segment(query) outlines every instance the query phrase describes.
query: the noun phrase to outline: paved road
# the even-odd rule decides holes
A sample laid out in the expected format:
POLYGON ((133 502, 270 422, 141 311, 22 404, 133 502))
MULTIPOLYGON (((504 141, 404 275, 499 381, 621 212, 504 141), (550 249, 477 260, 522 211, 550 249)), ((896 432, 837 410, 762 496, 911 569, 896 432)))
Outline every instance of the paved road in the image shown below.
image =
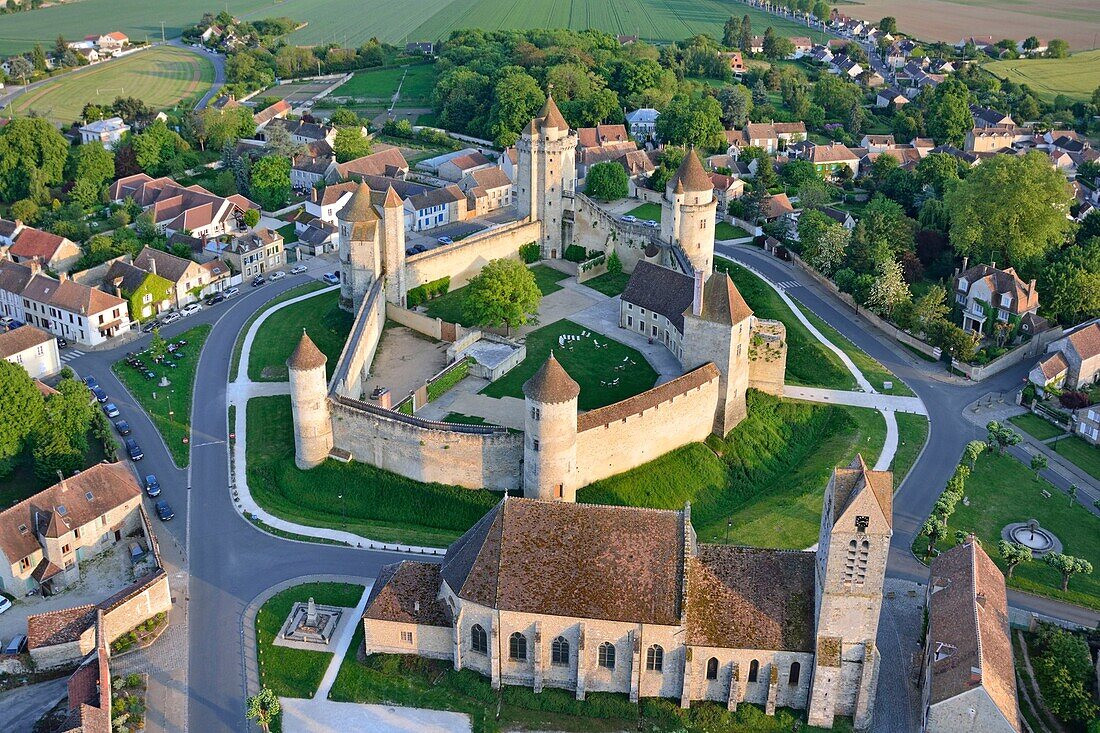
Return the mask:
POLYGON ((30 733, 36 721, 67 695, 67 678, 61 678, 30 686, 17 688, 0 694, 0 729, 6 733, 30 733))

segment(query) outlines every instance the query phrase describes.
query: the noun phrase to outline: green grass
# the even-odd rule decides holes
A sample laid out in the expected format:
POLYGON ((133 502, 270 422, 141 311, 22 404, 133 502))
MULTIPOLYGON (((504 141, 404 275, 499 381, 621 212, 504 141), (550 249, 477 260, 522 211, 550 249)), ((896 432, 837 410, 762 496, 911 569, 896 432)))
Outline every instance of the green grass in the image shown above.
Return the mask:
POLYGON ((845 390, 854 390, 857 386, 855 380, 837 355, 814 337, 773 289, 753 273, 728 260, 716 257, 715 270, 728 272, 747 303, 759 318, 782 321, 786 328, 788 350, 786 368, 786 383, 845 390))
MULTIPOLYGON (((276 594, 265 602, 256 614, 255 627, 261 685, 269 688, 281 697, 310 698, 316 691, 333 656, 333 652, 311 651, 278 646, 273 643, 295 602, 306 602, 311 596, 318 605, 329 605, 355 609, 362 595, 364 586, 341 583, 310 583, 293 587, 276 594)), ((341 623, 355 622, 345 618, 341 623)))
POLYGON ((186 340, 189 344, 181 350, 185 355, 182 359, 170 360, 178 366, 174 368, 154 364, 145 354, 147 367, 157 375, 155 379, 147 379, 121 360, 112 364, 112 370, 150 417, 160 433, 176 465, 184 468, 189 462, 190 419, 195 375, 201 349, 212 328, 209 324, 203 324, 183 332, 173 340, 186 340), (169 387, 159 387, 161 376, 167 377, 171 383, 169 387))
POLYGON ((1064 434, 1065 431, 1046 420, 1032 413, 1028 412, 1020 415, 1014 416, 1008 419, 1011 423, 1038 440, 1043 441, 1064 434))
MULTIPOLYGON (((80 119, 85 103, 109 104, 118 96, 137 97, 154 109, 170 108, 182 102, 189 106, 209 89, 214 77, 213 65, 208 59, 189 50, 171 47, 159 47, 58 77, 20 97, 13 103, 14 112, 21 115, 36 114, 52 121, 66 124, 80 119)), ((13 16, 4 16, 6 25, 13 16)))
POLYGON ((303 326, 320 350, 328 357, 327 374, 331 377, 337 360, 350 332, 354 316, 339 307, 339 290, 333 290, 287 307, 268 317, 260 327, 252 344, 248 368, 248 377, 254 381, 287 381, 288 373, 285 363, 294 350, 301 338, 303 326))
POLYGON ((904 396, 914 396, 913 391, 884 366, 853 343, 805 306, 800 304, 801 311, 812 324, 829 340, 846 354, 876 390, 885 394, 904 396), (891 389, 885 389, 884 385, 889 380, 892 384, 891 389))
POLYGON ((330 286, 320 281, 311 281, 305 284, 291 289, 267 302, 248 319, 242 328, 234 346, 229 375, 230 382, 236 379, 244 339, 250 327, 262 314, 276 305, 299 296, 325 288, 330 286))
POLYGON ((625 288, 631 276, 623 271, 617 274, 606 273, 596 277, 583 283, 584 286, 591 288, 606 295, 613 297, 620 295, 625 288))
POLYGON ((985 64, 984 68, 1000 78, 1027 85, 1045 101, 1050 103, 1058 95, 1064 95, 1075 101, 1088 101, 1100 83, 1100 49, 1076 53, 1064 59, 1020 59, 1000 61, 985 64))
POLYGON ((1059 454, 1090 475, 1094 478, 1100 479, 1100 449, 1077 436, 1073 436, 1056 441, 1049 445, 1059 454))
POLYGON ((491 397, 512 397, 523 398, 522 386, 545 362, 551 350, 568 373, 581 387, 578 403, 580 410, 591 410, 611 404, 652 388, 658 375, 639 352, 605 336, 591 334, 562 348, 559 344, 559 335, 578 335, 587 330, 570 320, 560 320, 526 335, 526 358, 503 377, 484 388, 481 393, 491 397), (626 358, 634 362, 618 372, 616 367, 627 363, 626 358), (616 379, 620 380, 617 385, 604 384, 616 379), (601 348, 594 346, 598 340, 601 348))
MULTIPOLYGON (((471 327, 475 325, 472 319, 467 316, 465 310, 465 303, 468 291, 467 286, 453 290, 441 296, 430 301, 426 306, 427 315, 433 318, 440 318, 447 322, 460 324, 464 326, 471 327)), ((534 276, 537 285, 544 297, 563 288, 558 282, 570 276, 545 265, 538 264, 529 268, 534 276)))
POLYGON ((339 87, 334 94, 362 99, 377 99, 384 100, 388 103, 400 85, 401 93, 400 106, 429 106, 431 101, 431 94, 435 84, 436 76, 435 67, 429 63, 409 66, 356 72, 349 81, 339 87))
POLYGON ((907 413, 895 413, 899 434, 899 444, 890 468, 894 474, 894 487, 897 488, 905 478, 927 440, 929 429, 929 421, 925 416, 907 413))
MULTIPOLYGON (((996 549, 1003 528, 1008 524, 1036 519, 1042 527, 1052 531, 1063 543, 1065 553, 1086 559, 1100 568, 1100 519, 1079 504, 1070 505, 1067 495, 1042 478, 1037 480, 1029 467, 1012 457, 986 453, 979 459, 975 470, 967 480, 965 490, 969 505, 959 502, 949 521, 946 536, 937 546, 942 552, 953 544, 955 530, 974 532, 1003 571, 1007 571, 996 549), (1042 496, 1043 489, 1051 494, 1051 499, 1042 496)), ((1068 592, 1061 591, 1061 575, 1040 560, 1018 565, 1008 583, 1010 587, 1100 610, 1100 574, 1072 576, 1068 592)), ((924 556, 927 541, 922 535, 913 541, 913 549, 919 558, 924 556)))
POLYGON ((289 396, 252 398, 247 405, 248 430, 246 452, 248 483, 253 497, 262 507, 279 517, 306 525, 346 530, 382 542, 444 547, 463 533, 496 504, 501 495, 485 490, 475 490, 440 484, 420 483, 362 463, 345 463, 329 460, 307 472, 294 466, 294 442, 289 396))
POLYGON ((298 241, 298 236, 296 230, 295 224, 292 222, 281 227, 276 230, 283 238, 285 246, 298 241))
POLYGON ((721 221, 716 224, 715 231, 715 239, 719 241, 744 238, 753 236, 749 232, 738 226, 732 225, 725 221, 721 221))
POLYGON ((578 502, 679 509, 689 500, 692 505, 692 521, 701 542, 725 542, 728 521, 733 521, 727 538, 734 544, 803 549, 817 542, 823 493, 834 466, 849 463, 858 451, 873 466, 885 441, 885 421, 877 411, 848 407, 797 402, 749 391, 749 416, 723 440, 712 436, 706 443, 690 444, 628 472, 595 483, 578 492, 578 502))
POLYGON ((661 205, 654 203, 644 203, 625 213, 635 216, 640 220, 652 220, 660 222, 662 217, 662 209, 661 205))

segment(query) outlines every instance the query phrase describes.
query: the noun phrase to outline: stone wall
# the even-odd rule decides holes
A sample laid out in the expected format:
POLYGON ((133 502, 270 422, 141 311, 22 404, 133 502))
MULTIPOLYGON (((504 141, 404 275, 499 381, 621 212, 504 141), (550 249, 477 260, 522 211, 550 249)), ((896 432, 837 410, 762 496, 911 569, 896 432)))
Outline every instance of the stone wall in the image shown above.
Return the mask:
POLYGON ((754 320, 749 346, 749 387, 764 392, 782 397, 784 383, 787 352, 786 328, 782 322, 759 319, 754 320))
POLYGON ((388 470, 417 481, 452 484, 470 488, 517 489, 521 484, 522 436, 504 431, 477 430, 396 415, 392 417, 380 414, 382 409, 344 399, 330 400, 333 419, 334 444, 350 453, 354 460, 388 470))
POLYGON ((361 396, 363 377, 370 369, 385 323, 386 303, 382 296, 382 281, 375 282, 368 292, 353 323, 351 332, 340 356, 329 385, 329 393, 358 400, 361 396))
POLYGON ((386 302, 386 317, 398 323, 437 340, 442 340, 442 320, 438 318, 432 318, 420 313, 403 308, 391 302, 386 302))
POLYGON ((576 194, 574 198, 574 243, 583 247, 587 250, 610 251, 613 246, 620 258, 625 272, 632 272, 637 262, 644 258, 644 251, 654 238, 656 230, 646 228, 640 225, 625 223, 611 215, 594 201, 583 194, 576 194))
POLYGON ((627 400, 579 415, 578 423, 577 450, 578 485, 582 486, 636 467, 689 443, 704 440, 711 432, 719 396, 719 376, 716 369, 703 383, 698 384, 699 375, 692 372, 627 400))
POLYGON ((363 619, 365 648, 371 653, 400 654, 413 654, 427 658, 451 660, 453 651, 453 630, 449 627, 430 626, 369 619, 363 619), (402 633, 413 635, 410 641, 402 637, 402 633))
POLYGON ((748 650, 692 646, 691 651, 690 672, 683 697, 689 701, 706 700, 734 706, 745 701, 764 707, 772 706, 805 709, 808 703, 814 657, 812 653, 763 650, 748 650), (717 660, 717 676, 713 679, 707 679, 707 667, 711 657, 717 660), (796 684, 790 684, 794 663, 799 664, 796 684), (757 664, 755 680, 749 681, 753 661, 757 664), (776 681, 772 683, 772 669, 776 671, 776 681), (774 699, 770 700, 774 687, 774 699))
POLYGON ((406 258, 406 284, 409 289, 445 277, 450 277, 450 288, 455 289, 464 285, 481 270, 484 265, 491 260, 503 258, 517 258, 520 246, 540 240, 542 228, 541 221, 520 221, 498 226, 475 234, 454 244, 437 247, 406 258))
POLYGON ((997 374, 1025 360, 1033 358, 1044 352, 1048 344, 1062 336, 1062 329, 1055 327, 1037 334, 1029 341, 1011 350, 1000 357, 984 365, 972 365, 952 359, 951 366, 970 379, 976 381, 981 381, 997 374))

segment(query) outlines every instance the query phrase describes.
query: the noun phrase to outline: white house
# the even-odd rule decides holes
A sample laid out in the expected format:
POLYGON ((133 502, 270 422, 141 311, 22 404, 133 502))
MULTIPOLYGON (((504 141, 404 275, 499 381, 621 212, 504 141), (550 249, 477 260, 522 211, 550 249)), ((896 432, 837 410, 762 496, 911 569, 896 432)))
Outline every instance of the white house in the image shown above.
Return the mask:
POLYGON ((655 139, 656 135, 656 122, 661 113, 654 108, 641 108, 625 114, 626 125, 632 137, 640 141, 655 139))
POLYGON ((119 334, 129 331, 132 327, 126 301, 116 296, 71 280, 63 275, 61 280, 56 280, 38 272, 27 283, 22 292, 24 307, 25 322, 68 340, 87 346, 96 346, 119 334))
POLYGON ((53 335, 32 326, 23 326, 4 333, 0 333, 0 358, 23 367, 31 378, 38 379, 47 377, 58 372, 61 367, 57 342, 53 335))
POLYGON ((80 127, 81 143, 85 144, 96 141, 101 142, 106 149, 111 150, 121 139, 123 135, 131 130, 130 126, 125 124, 121 117, 114 117, 95 121, 80 127))

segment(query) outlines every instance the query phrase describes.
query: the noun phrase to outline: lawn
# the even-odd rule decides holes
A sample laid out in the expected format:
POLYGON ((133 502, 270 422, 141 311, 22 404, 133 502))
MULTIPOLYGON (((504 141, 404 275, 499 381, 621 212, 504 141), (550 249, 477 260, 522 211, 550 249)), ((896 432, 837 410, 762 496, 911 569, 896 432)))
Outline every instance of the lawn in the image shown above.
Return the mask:
MULTIPOLYGON (((14 113, 25 115, 33 113, 59 123, 67 124, 80 119, 86 103, 110 104, 117 96, 137 97, 154 109, 170 108, 181 102, 188 107, 209 89, 214 77, 213 65, 208 59, 189 50, 172 47, 159 47, 61 76, 19 97, 14 103, 14 113)), ((5 24, 13 16, 5 16, 5 24)))
POLYGON ((383 100, 389 102, 400 85, 401 96, 399 106, 429 106, 436 77, 435 66, 428 64, 420 64, 407 66, 357 72, 333 93, 337 96, 344 96, 367 100, 383 100))
MULTIPOLYGON (((969 505, 959 502, 949 521, 945 538, 937 546, 944 551, 953 544, 955 530, 973 531, 1002 570, 1007 570, 996 550, 1003 528, 1008 524, 1036 519, 1042 527, 1052 531, 1063 543, 1065 553, 1086 559, 1100 569, 1100 519, 1078 503, 1071 506, 1067 495, 1042 478, 1036 480, 1030 468, 1011 456, 986 453, 979 459, 975 470, 966 482, 965 494, 969 505), (1044 490, 1051 494, 1050 498, 1043 497, 1044 490)), ((1100 573, 1072 576, 1068 592, 1061 592, 1061 575, 1038 559, 1018 566, 1007 583, 1011 587, 1100 610, 1100 573)), ((924 557, 927 540, 921 535, 914 540, 913 548, 918 557, 924 557)))
POLYGON ((1093 477, 1100 480, 1100 449, 1077 436, 1072 436, 1053 442, 1050 446, 1059 454, 1093 477))
POLYGON ((759 318, 783 321, 786 327, 788 350, 786 368, 786 383, 853 391, 857 386, 855 380, 837 355, 814 337, 773 289, 754 274, 728 260, 716 257, 715 270, 728 272, 747 303, 759 318))
POLYGON ((583 283, 584 286, 591 288, 611 297, 617 296, 621 294, 629 280, 630 276, 628 273, 622 272, 616 274, 606 273, 596 277, 583 283))
MULTIPOLYGON (((446 322, 457 323, 469 327, 474 325, 473 321, 465 315, 465 302, 468 291, 465 286, 451 291, 429 302, 426 307, 427 315, 433 318, 439 318, 446 322)), ((538 264, 529 268, 535 277, 536 284, 544 297, 563 288, 558 282, 570 276, 545 265, 538 264)))
POLYGON ((662 217, 662 208, 660 204, 652 203, 644 203, 627 212, 627 215, 632 215, 636 217, 640 220, 648 220, 661 221, 662 217))
POLYGON ((176 465, 185 468, 189 463, 190 422, 195 373, 202 347, 211 330, 210 324, 203 324, 181 333, 173 341, 184 340, 188 342, 187 346, 179 350, 185 354, 183 358, 169 360, 178 366, 174 368, 152 363, 147 354, 143 354, 144 360, 149 369, 157 375, 155 379, 147 379, 120 359, 112 365, 112 370, 150 417, 160 433, 176 465), (167 388, 159 385, 161 377, 167 377, 171 384, 167 388))
POLYGON ((740 239, 753 236, 749 232, 738 226, 732 225, 724 221, 720 221, 716 224, 715 231, 715 239, 719 241, 735 239, 740 239))
POLYGON ((1052 102, 1057 95, 1064 95, 1075 101, 1088 101, 1100 83, 1100 49, 1075 54, 1063 59, 1020 59, 999 61, 985 64, 984 68, 996 76, 1021 84, 1026 84, 1046 102, 1052 102))
POLYGON ((523 398, 522 386, 544 363, 552 349, 558 360, 581 389, 577 405, 582 410, 591 410, 611 404, 652 388, 657 380, 657 374, 639 352, 616 341, 589 332, 581 326, 569 320, 561 320, 529 333, 526 337, 526 358, 502 378, 484 388, 481 393, 491 397, 512 397, 523 398), (564 335, 581 336, 582 332, 589 335, 561 346, 558 338, 564 335))
MULTIPOLYGON (((362 595, 364 586, 342 583, 310 583, 293 587, 276 594, 265 602, 256 615, 255 624, 256 641, 258 650, 260 682, 281 697, 308 698, 313 696, 333 656, 332 652, 310 651, 273 645, 273 643, 295 602, 305 602, 311 597, 319 604, 355 609, 362 595)), ((343 617, 340 624, 355 623, 359 620, 343 617)))
POLYGON ((234 346, 229 377, 231 381, 235 379, 237 374, 244 338, 252 324, 265 312, 278 304, 302 295, 322 289, 330 286, 322 282, 312 280, 307 283, 287 291, 267 302, 261 309, 254 312, 242 328, 234 346))
POLYGON ((849 407, 795 402, 750 390, 749 416, 723 439, 712 437, 705 443, 690 444, 628 472, 595 483, 578 492, 579 502, 680 509, 686 500, 692 503, 692 520, 700 542, 725 542, 729 523, 729 543, 793 549, 803 549, 817 542, 824 490, 834 466, 849 463, 858 451, 873 465, 885 440, 885 421, 877 411, 849 407))
POLYGON ((501 495, 485 490, 475 490, 446 485, 420 483, 362 463, 345 463, 329 460, 307 472, 294 466, 294 442, 289 396, 252 398, 247 405, 248 427, 246 453, 248 483, 253 497, 262 507, 281 518, 312 526, 342 529, 383 542, 445 547, 463 533, 499 501, 501 495))
POLYGON ((1011 417, 1009 421, 1014 425, 1038 440, 1043 441, 1063 434, 1066 432, 1050 422, 1030 412, 1023 414, 1011 417))
POLYGON ((927 440, 929 425, 928 419, 922 415, 903 413, 895 413, 899 432, 899 444, 890 468, 894 474, 894 485, 896 489, 905 478, 927 440))
POLYGON ((327 374, 331 377, 352 325, 355 316, 339 307, 339 290, 332 290, 284 308, 266 319, 260 327, 252 344, 248 367, 248 377, 253 381, 287 381, 288 371, 285 364, 300 340, 303 326, 315 344, 328 357, 327 374))

